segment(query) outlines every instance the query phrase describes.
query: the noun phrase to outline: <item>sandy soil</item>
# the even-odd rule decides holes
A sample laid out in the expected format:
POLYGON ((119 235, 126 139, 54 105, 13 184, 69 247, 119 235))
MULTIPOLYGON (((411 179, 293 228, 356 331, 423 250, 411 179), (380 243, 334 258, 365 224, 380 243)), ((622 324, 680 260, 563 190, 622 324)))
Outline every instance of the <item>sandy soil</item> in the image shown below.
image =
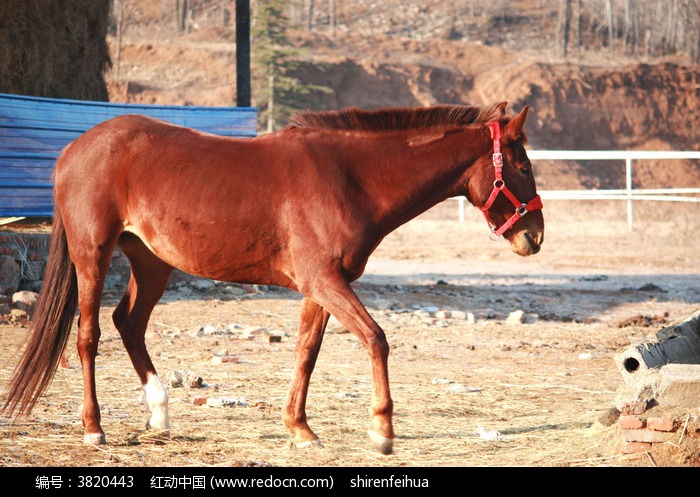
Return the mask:
MULTIPOLYGON (((358 340, 334 322, 330 324, 311 384, 307 415, 324 448, 292 449, 281 416, 292 369, 300 296, 294 292, 175 277, 151 320, 146 342, 156 366, 169 387, 172 428, 171 438, 154 437, 144 429, 147 418, 140 386, 109 315, 121 295, 118 284, 105 294, 97 382, 108 445, 95 447, 82 444, 82 381, 74 342, 68 350, 69 368, 59 370, 51 387, 27 420, 0 419, 0 467, 72 466, 164 467, 175 466, 403 467, 552 466, 699 466, 698 409, 681 413, 693 421, 681 443, 656 444, 651 452, 624 455, 621 433, 611 413, 623 380, 612 357, 630 345, 652 340, 664 324, 687 317, 700 308, 700 284, 697 204, 635 203, 633 232, 628 232, 624 202, 545 201, 546 239, 541 254, 525 259, 512 254, 504 240, 491 241, 481 214, 469 208, 464 223, 458 223, 457 203, 449 200, 399 229, 381 244, 355 288, 373 315, 385 329, 391 348, 389 364, 395 408, 395 453, 385 457, 371 450, 366 434, 371 388, 369 361, 358 340), (229 407, 198 406, 199 397, 240 401, 229 407), (435 310, 471 312, 475 320, 437 317, 435 310), (201 387, 176 386, 175 378, 189 375, 202 380, 201 387), (525 323, 506 324, 510 312, 524 311, 525 323), (500 433, 493 441, 482 435, 483 430, 500 433)), ((692 148, 698 140, 686 113, 695 106, 694 79, 677 76, 684 71, 673 66, 636 67, 623 64, 592 63, 589 69, 550 64, 535 54, 513 54, 499 47, 434 40, 377 39, 361 34, 308 42, 320 62, 328 63, 332 72, 305 67, 307 82, 330 84, 320 76, 337 78, 332 105, 422 105, 440 101, 480 104, 501 100, 534 106, 530 143, 537 148, 692 148), (669 84, 656 94, 643 76, 651 69, 669 84), (603 114, 589 102, 624 111, 603 114)), ((114 39, 109 39, 115 64, 109 76, 110 100, 160 104, 232 105, 234 79, 231 31, 204 30, 172 39, 158 22, 141 24, 131 19, 116 63, 114 39)), ((553 164, 537 171, 539 188, 617 187, 623 176, 553 164)), ((660 167, 652 163, 634 172, 639 187, 697 186, 698 169, 669 162, 660 167)), ((0 325, 0 385, 8 380, 29 325, 6 321, 0 325)))
MULTIPOLYGON (((176 277, 152 316, 146 340, 157 368, 169 387, 173 434, 167 439, 152 436, 144 429, 147 416, 138 382, 109 316, 119 296, 118 286, 105 295, 97 382, 108 444, 100 447, 84 446, 80 418, 82 382, 74 345, 69 349, 69 369, 60 369, 51 387, 28 420, 0 419, 0 463, 5 466, 330 466, 389 467, 468 466, 691 466, 700 464, 697 411, 684 413, 693 420, 682 444, 655 444, 651 452, 624 455, 620 430, 610 415, 623 380, 612 356, 631 345, 653 340, 663 324, 685 318, 700 308, 700 280, 695 259, 698 247, 691 236, 698 222, 690 207, 635 204, 639 221, 632 233, 627 232, 623 203, 613 203, 589 209, 582 203, 552 201, 545 204, 546 239, 542 252, 527 259, 512 254, 504 240, 491 241, 479 212, 469 207, 464 223, 458 222, 456 201, 444 202, 390 235, 371 258, 365 274, 354 287, 386 332, 391 345, 390 376, 395 404, 395 453, 386 457, 372 451, 366 433, 371 387, 369 363, 359 341, 335 322, 331 321, 311 384, 308 406, 309 422, 322 439, 324 448, 292 449, 282 421, 282 409, 291 375, 300 295, 280 288, 257 288, 176 277), (197 406, 196 397, 237 400, 239 404, 226 407, 197 406), (435 310, 465 311, 476 319, 435 317, 435 310), (178 374, 202 379, 201 387, 176 386, 178 374), (525 323, 507 325, 507 316, 518 309, 526 313, 525 323), (485 429, 501 433, 494 441, 480 435, 485 429)), ((0 382, 6 383, 27 330, 26 324, 0 324, 0 382)))

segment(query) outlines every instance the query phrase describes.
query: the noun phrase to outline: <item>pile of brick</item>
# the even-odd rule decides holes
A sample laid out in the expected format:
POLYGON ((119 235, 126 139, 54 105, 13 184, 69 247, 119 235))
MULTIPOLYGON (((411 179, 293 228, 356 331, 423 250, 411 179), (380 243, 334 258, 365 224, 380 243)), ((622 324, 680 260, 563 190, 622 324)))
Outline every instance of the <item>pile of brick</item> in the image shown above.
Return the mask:
MULTIPOLYGON (((8 304, 13 293, 24 290, 36 292, 40 291, 48 256, 49 242, 49 233, 21 233, 21 232, 7 231, 0 231, 0 303, 8 304)), ((128 281, 128 261, 117 247, 113 253, 110 269, 106 285, 108 287, 128 281)))
POLYGON ((618 391, 616 406, 620 414, 617 422, 622 434, 625 453, 648 452, 656 444, 672 443, 678 445, 686 438, 700 439, 699 425, 700 413, 700 311, 686 318, 663 328, 656 334, 659 341, 634 345, 614 357, 626 383, 618 391))
POLYGON ((627 414, 623 412, 618 419, 618 425, 621 430, 624 443, 623 452, 627 454, 651 451, 654 444, 673 443, 680 445, 686 437, 696 438, 697 433, 688 431, 690 414, 686 415, 685 418, 668 415, 648 416, 633 414, 627 414))

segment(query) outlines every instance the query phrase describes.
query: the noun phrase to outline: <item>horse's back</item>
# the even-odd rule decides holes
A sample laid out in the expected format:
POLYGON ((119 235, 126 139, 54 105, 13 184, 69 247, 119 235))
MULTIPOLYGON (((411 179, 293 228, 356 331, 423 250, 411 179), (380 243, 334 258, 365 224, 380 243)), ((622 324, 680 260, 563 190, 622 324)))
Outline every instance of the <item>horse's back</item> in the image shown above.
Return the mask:
POLYGON ((123 115, 104 122, 87 131, 66 148, 57 163, 55 177, 56 202, 62 213, 68 232, 76 239, 95 238, 100 246, 109 246, 124 230, 134 234, 165 262, 189 273, 212 278, 245 281, 262 279, 256 267, 265 268, 266 284, 287 284, 290 280, 275 269, 285 257, 282 247, 286 244, 286 224, 281 204, 289 198, 282 189, 295 189, 288 177, 299 173, 280 158, 279 149, 269 140, 217 136, 139 115, 123 115), (223 254, 238 254, 224 258, 223 254))

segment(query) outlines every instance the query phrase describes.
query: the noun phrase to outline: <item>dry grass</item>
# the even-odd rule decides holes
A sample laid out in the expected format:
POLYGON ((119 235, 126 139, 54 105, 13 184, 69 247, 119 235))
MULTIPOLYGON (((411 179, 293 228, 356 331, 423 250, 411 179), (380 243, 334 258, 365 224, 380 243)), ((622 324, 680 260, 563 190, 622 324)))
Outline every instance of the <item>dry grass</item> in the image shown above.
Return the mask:
MULTIPOLYGON (((382 243, 356 289, 386 333, 391 346, 390 375, 395 406, 395 454, 380 456, 370 448, 366 433, 371 380, 368 360, 357 339, 337 325, 329 327, 312 381, 308 402, 309 421, 326 446, 307 450, 292 449, 281 416, 291 373, 300 300, 298 294, 280 289, 234 297, 221 289, 186 296, 170 290, 155 309, 147 337, 150 351, 163 379, 173 370, 191 370, 204 379, 204 389, 170 388, 171 438, 154 437, 143 429, 147 416, 136 377, 109 316, 118 294, 106 295, 97 379, 108 446, 84 447, 80 415, 82 388, 77 356, 71 347, 70 369, 60 369, 49 391, 28 420, 0 420, 0 457, 4 466, 107 466, 130 467, 175 466, 409 467, 486 466, 666 466, 698 464, 697 412, 689 412, 691 423, 682 440, 651 453, 624 455, 619 429, 599 423, 613 404, 622 379, 611 357, 624 347, 651 339, 657 330, 641 326, 621 327, 617 323, 633 314, 668 315, 670 320, 685 317, 700 306, 695 245, 680 233, 692 233, 699 221, 683 206, 638 206, 648 212, 633 233, 627 233, 624 215, 620 219, 618 205, 596 205, 594 209, 555 203, 546 204, 547 241, 541 254, 524 260, 510 253, 503 241, 490 242, 482 219, 470 212, 464 224, 457 223, 456 203, 445 203, 401 228, 382 243), (224 326, 231 323, 260 327, 283 336, 281 343, 220 336, 197 337, 193 332, 205 325, 224 326), (413 306, 475 311, 476 323, 431 318, 416 312, 413 306), (228 408, 196 407, 192 399, 201 396, 243 398, 248 405, 228 408), (516 326, 504 325, 505 316, 516 308, 541 314, 537 321, 516 326), (664 291, 650 294, 627 290, 652 281, 664 291), (479 427, 500 432, 505 439, 489 441, 479 436, 479 427), (239 361, 214 365, 212 357, 225 351, 239 361), (454 394, 449 387, 459 384, 474 390, 454 394)), ((6 382, 27 329, 3 325, 0 382, 6 382)))

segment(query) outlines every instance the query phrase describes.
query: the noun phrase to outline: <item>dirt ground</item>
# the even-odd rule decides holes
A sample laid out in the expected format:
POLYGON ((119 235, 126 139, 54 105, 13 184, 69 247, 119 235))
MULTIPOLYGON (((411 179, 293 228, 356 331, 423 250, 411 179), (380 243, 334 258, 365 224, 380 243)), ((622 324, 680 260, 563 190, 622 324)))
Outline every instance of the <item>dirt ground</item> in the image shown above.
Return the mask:
MULTIPOLYGON (((169 391, 172 427, 171 438, 153 437, 144 429, 147 416, 138 382, 109 314, 120 295, 118 282, 105 296, 97 382, 108 445, 96 447, 83 445, 80 415, 82 384, 73 331, 67 369, 60 368, 51 387, 27 420, 0 419, 0 466, 101 466, 148 467, 223 466, 322 467, 643 466, 700 466, 699 408, 681 413, 690 421, 680 443, 655 444, 650 452, 623 454, 621 432, 613 416, 616 396, 624 381, 612 356, 631 345, 651 341, 663 324, 685 318, 700 308, 696 205, 636 203, 634 231, 628 233, 624 203, 545 201, 546 234, 542 252, 526 259, 514 255, 503 240, 491 241, 480 213, 469 206, 463 224, 458 221, 457 203, 449 199, 389 235, 371 258, 364 276, 354 284, 360 296, 386 332, 391 348, 389 367, 394 402, 396 438, 392 455, 384 456, 372 450, 366 433, 371 389, 369 362, 358 340, 332 320, 312 379, 307 408, 310 424, 325 444, 322 448, 292 449, 281 417, 291 375, 300 295, 280 288, 251 287, 174 276, 168 291, 153 313, 146 344, 169 391), (473 322, 463 317, 440 318, 435 311, 461 311, 474 314, 473 322), (195 405, 199 397, 229 401, 227 406, 195 405), (524 323, 506 324, 510 312, 524 310, 524 323), (186 385, 193 377, 198 387, 186 385)), ((0 324, 0 382, 6 384, 28 330, 27 323, 0 324)))

